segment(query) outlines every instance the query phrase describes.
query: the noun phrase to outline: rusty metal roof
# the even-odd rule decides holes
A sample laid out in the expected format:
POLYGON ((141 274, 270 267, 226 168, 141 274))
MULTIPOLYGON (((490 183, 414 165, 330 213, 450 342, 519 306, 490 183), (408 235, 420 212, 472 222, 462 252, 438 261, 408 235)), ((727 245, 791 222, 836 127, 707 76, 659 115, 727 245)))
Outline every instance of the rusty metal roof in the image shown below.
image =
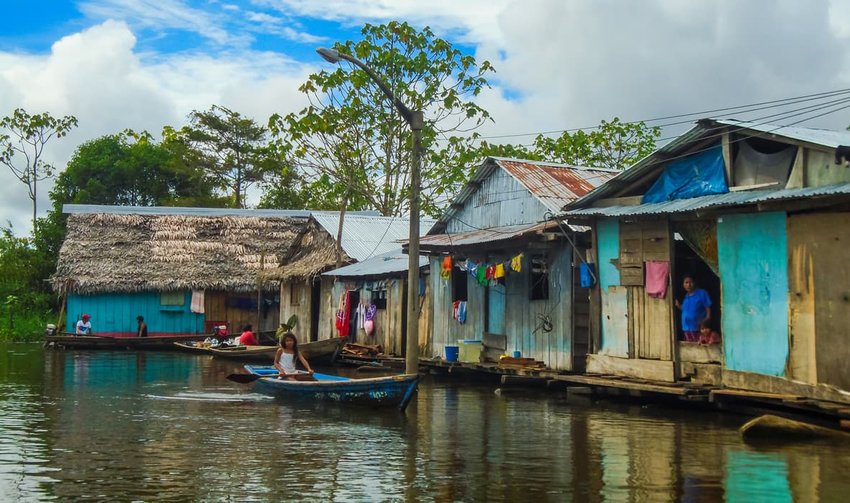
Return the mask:
MULTIPOLYGON (((567 204, 578 199, 595 188, 600 186, 617 175, 620 171, 607 169, 572 166, 548 162, 498 157, 488 157, 481 164, 461 191, 457 194, 431 231, 442 229, 445 225, 478 190, 481 182, 493 174, 497 169, 501 168, 514 178, 548 209, 553 212, 558 212, 567 204)), ((542 220, 546 217, 540 214, 538 220, 542 220)))

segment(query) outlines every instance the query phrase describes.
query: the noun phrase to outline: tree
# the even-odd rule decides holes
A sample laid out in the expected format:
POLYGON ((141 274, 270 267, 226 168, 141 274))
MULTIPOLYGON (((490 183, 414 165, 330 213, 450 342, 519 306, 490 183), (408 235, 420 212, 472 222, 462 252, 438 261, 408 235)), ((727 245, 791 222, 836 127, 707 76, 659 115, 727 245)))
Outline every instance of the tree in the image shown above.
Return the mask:
POLYGON ((65 203, 146 206, 183 204, 190 206, 199 203, 214 206, 213 184, 205 179, 204 173, 182 164, 183 151, 179 150, 180 145, 156 144, 148 133, 138 133, 127 131, 121 134, 109 135, 86 142, 77 149, 69 162, 65 171, 60 174, 51 196, 56 210, 61 213, 61 205, 65 203))
MULTIPOLYGON (((300 89, 309 99, 309 107, 284 117, 276 115, 270 119, 270 128, 280 143, 297 163, 308 182, 327 188, 327 182, 338 186, 326 191, 326 195, 335 199, 329 204, 357 209, 373 208, 384 215, 399 215, 408 210, 411 143, 409 128, 383 93, 362 69, 352 66, 310 75, 300 89)), ((423 132, 422 195, 423 211, 434 214, 437 210, 437 201, 463 173, 456 172, 446 160, 468 144, 465 134, 489 119, 489 114, 472 100, 487 84, 485 75, 493 69, 486 60, 479 66, 473 57, 463 54, 448 42, 439 38, 428 28, 418 31, 406 23, 391 22, 384 25, 365 25, 361 32, 363 40, 333 45, 335 50, 357 57, 383 78, 395 96, 413 110, 423 110, 427 119, 423 132)))
POLYGON ((281 169, 285 159, 278 148, 267 143, 268 129, 247 118, 223 106, 215 105, 208 111, 193 111, 189 116, 190 124, 178 130, 168 127, 164 129, 163 134, 166 142, 181 142, 187 147, 185 164, 201 168, 222 192, 230 194, 232 207, 243 208, 246 190, 255 183, 264 181, 267 177, 281 169))
POLYGON ((53 137, 60 138, 66 135, 72 128, 77 126, 77 119, 71 115, 58 119, 53 117, 48 113, 30 115, 23 109, 17 108, 11 116, 0 119, 0 128, 8 130, 10 134, 0 133, 0 162, 8 167, 18 179, 27 186, 33 209, 33 227, 37 226, 37 182, 53 176, 54 167, 42 159, 45 146, 53 137), (16 158, 16 154, 24 159, 16 158))

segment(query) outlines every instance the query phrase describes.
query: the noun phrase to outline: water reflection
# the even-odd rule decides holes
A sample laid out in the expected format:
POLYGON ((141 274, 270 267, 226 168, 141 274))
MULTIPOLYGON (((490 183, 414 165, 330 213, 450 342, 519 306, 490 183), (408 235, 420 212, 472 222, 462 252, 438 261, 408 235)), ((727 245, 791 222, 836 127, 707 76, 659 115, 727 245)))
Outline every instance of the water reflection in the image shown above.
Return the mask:
POLYGON ((844 495, 850 445, 810 444, 749 446, 741 442, 736 430, 743 418, 654 406, 643 407, 604 402, 570 402, 556 396, 525 391, 496 394, 491 386, 457 386, 451 381, 425 381, 407 413, 273 399, 224 380, 239 365, 194 355, 122 352, 43 352, 39 346, 0 347, 0 494, 14 500, 87 499, 186 500, 481 501, 812 501, 836 499, 844 495))

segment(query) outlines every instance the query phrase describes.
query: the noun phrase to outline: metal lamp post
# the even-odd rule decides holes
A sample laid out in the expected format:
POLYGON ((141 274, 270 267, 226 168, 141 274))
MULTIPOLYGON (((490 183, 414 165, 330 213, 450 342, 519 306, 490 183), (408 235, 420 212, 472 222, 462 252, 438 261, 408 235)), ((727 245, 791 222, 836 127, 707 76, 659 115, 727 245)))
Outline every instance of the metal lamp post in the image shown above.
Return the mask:
POLYGON ((367 65, 354 57, 332 49, 320 48, 316 51, 323 59, 334 64, 342 60, 348 61, 364 71, 391 101, 399 113, 411 128, 413 139, 410 197, 409 260, 407 303, 407 336, 405 370, 407 374, 418 374, 419 352, 419 321, 420 305, 418 300, 419 292, 419 211, 421 156, 421 137, 424 119, 422 110, 412 111, 397 98, 383 80, 367 65))

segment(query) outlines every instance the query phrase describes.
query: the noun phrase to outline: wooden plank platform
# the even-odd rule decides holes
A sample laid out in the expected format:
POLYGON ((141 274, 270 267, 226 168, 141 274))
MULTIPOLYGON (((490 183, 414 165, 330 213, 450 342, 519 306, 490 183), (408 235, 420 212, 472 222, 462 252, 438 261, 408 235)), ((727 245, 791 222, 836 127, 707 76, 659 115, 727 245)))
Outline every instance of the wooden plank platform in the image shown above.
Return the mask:
POLYGON ((619 376, 615 378, 599 376, 583 375, 560 375, 554 377, 555 380, 562 381, 582 386, 588 386, 598 388, 604 388, 617 389, 674 396, 683 396, 708 392, 703 388, 697 388, 651 381, 623 378, 619 376))

